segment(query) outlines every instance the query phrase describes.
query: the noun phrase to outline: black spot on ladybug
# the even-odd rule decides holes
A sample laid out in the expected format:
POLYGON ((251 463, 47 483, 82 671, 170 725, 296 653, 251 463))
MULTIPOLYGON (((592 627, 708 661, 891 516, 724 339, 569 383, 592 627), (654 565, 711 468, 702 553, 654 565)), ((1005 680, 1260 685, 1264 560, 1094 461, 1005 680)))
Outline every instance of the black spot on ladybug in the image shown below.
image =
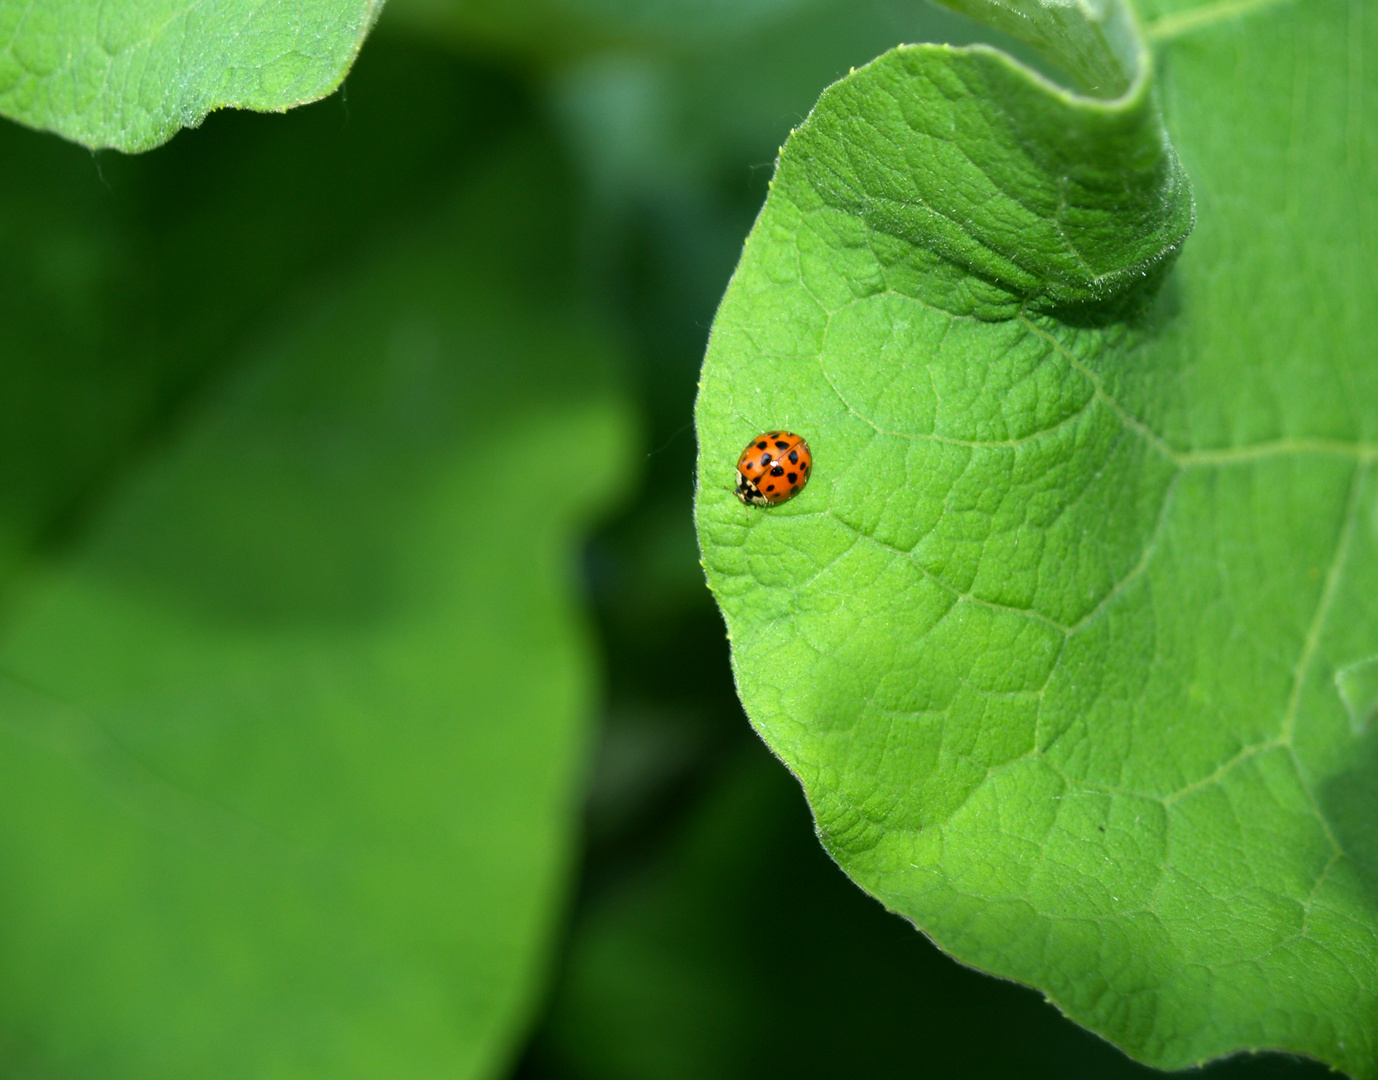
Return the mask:
POLYGON ((776 447, 782 450, 787 448, 789 444, 786 441, 777 439, 775 443, 776 447))
POLYGON ((788 456, 791 463, 797 464, 799 459, 797 450, 791 450, 788 456))
POLYGON ((791 496, 797 493, 799 489, 798 485, 791 485, 791 496))
POLYGON ((757 448, 763 450, 767 449, 768 445, 766 441, 761 441, 756 444, 757 448))
POLYGON ((784 475, 784 468, 779 465, 775 465, 770 470, 770 474, 773 476, 780 476, 784 475))
POLYGON ((760 464, 763 466, 769 465, 772 460, 772 455, 768 453, 763 453, 760 458, 760 464))
POLYGON ((793 485, 797 484, 798 477, 798 473, 794 472, 790 472, 787 477, 788 481, 793 485))
POLYGON ((765 490, 770 492, 775 490, 775 484, 768 484, 765 490))

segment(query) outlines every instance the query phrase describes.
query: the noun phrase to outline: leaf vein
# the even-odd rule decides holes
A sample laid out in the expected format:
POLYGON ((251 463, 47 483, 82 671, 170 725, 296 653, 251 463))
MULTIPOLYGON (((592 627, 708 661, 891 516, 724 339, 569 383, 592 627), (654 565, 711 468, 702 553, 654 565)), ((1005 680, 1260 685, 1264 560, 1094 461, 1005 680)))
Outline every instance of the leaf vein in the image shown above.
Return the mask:
POLYGON ((1321 633, 1338 587, 1341 569, 1346 561, 1358 511, 1366 468, 1355 466, 1344 518, 1324 584, 1293 673, 1293 684, 1280 726, 1279 739, 1286 745, 1291 746, 1302 690, 1318 647, 1321 633))

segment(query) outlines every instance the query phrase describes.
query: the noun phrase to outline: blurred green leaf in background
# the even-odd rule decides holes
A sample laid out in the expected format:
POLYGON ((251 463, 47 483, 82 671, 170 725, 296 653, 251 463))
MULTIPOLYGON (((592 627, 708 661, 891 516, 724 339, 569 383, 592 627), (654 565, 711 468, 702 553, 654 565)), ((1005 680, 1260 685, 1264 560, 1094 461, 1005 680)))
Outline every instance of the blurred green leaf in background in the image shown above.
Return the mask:
MULTIPOLYGON (((0 112, 20 122, 0 129, 0 822, 0 1075, 27 1078, 456 1076, 533 1078, 940 1076, 1142 1077, 1154 1074, 1018 986, 959 966, 846 879, 817 843, 800 790, 743 718, 719 613, 703 583, 691 511, 696 483, 693 407, 710 323, 766 193, 778 149, 830 85, 903 41, 994 44, 1052 79, 1124 70, 1127 22, 1085 39, 1080 5, 1050 6, 1033 32, 994 8, 995 28, 910 0, 532 0, 392 0, 360 53, 379 6, 347 2, 162 8, 143 1, 0 3, 0 112), (230 105, 273 112, 329 93, 359 55, 338 96, 282 117, 210 112, 230 105), (50 129, 88 147, 147 148, 199 124, 141 157, 84 150, 28 128, 50 129)), ((1198 293, 1225 286, 1201 252, 1227 247, 1206 212, 1230 200, 1176 126, 1187 110, 1167 72, 1157 82, 1168 128, 1197 193, 1198 222, 1124 377, 1144 404, 1163 370, 1184 384, 1211 371, 1173 351, 1188 272, 1198 293)), ((701 493, 768 540, 805 502, 755 521, 726 492, 738 447, 701 419, 701 493)), ((1317 1077, 1323 1065, 1269 1054, 1211 1064, 1209 1078, 1317 1077)), ((1187 417, 1144 415, 1175 447, 1183 424, 1212 446, 1216 403, 1194 388, 1187 417)), ((1373 697, 1372 662, 1359 656, 1334 674, 1349 717, 1364 717, 1373 697)), ((830 458, 807 497, 846 489, 845 424, 817 426, 830 458)), ((1050 292, 1050 320, 1080 304, 1088 341, 1121 294, 1050 292)), ((1195 12, 1157 12, 1158 63, 1194 46, 1195 12)), ((1372 803, 1371 775, 1355 768, 1330 789, 1355 822, 1372 803)), ((1068 961, 1066 977, 1093 994, 1126 957, 1068 961)), ((772 546, 759 564, 787 576, 812 556, 772 546)), ((1144 223, 1181 232, 1181 204, 1162 204, 1144 223)), ((1038 384, 1040 408, 1059 409, 1070 378, 1038 384)), ((1004 254, 1032 280, 1012 218, 1004 254)), ((1357 118, 1346 129, 1350 153, 1368 154, 1357 118)))
MULTIPOLYGON (((4 709, 3 1045, 11 1070, 69 1076, 493 1075, 532 1015, 572 867, 580 784, 599 683, 586 621, 577 616, 574 539, 635 475, 631 415, 618 387, 617 343, 577 298, 572 187, 559 144, 502 79, 459 75, 425 53, 394 55, 369 120, 340 113, 292 117, 290 133, 236 118, 218 149, 168 161, 110 162, 105 188, 87 160, 65 189, 95 188, 100 230, 72 278, 90 280, 89 330, 38 302, 14 317, 47 339, 9 352, 7 405, 39 418, 29 445, 9 439, 11 461, 14 550, 0 650, 4 709), (385 106, 440 87, 452 92, 449 114, 432 120, 460 146, 391 146, 385 106), (82 379, 114 388, 89 390, 90 428, 66 417, 63 391, 82 379), (501 127, 464 99, 475 90, 505 100, 501 127), (200 196, 164 202, 159 188, 176 179, 200 196)), ((50 235, 73 228, 63 186, 34 189, 14 179, 35 212, 7 223, 39 260, 50 235)), ((66 298, 60 268, 16 284, 66 298)), ((7 130, 9 141, 46 155, 30 136, 7 130)))

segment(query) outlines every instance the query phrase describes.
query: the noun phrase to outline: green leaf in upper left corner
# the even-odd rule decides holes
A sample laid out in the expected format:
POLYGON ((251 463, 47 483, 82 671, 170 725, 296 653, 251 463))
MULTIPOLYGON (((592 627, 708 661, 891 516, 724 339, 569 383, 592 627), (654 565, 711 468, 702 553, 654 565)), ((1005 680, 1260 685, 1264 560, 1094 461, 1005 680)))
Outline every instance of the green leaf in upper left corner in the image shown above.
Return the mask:
POLYGON ((197 126, 211 110, 228 107, 276 112, 324 97, 339 86, 382 8, 382 0, 304 0, 267 4, 251 0, 220 0, 210 5, 181 0, 50 0, 38 4, 15 0, 0 2, 0 113, 31 127, 49 130, 94 149, 147 150, 164 142, 182 128, 197 126))

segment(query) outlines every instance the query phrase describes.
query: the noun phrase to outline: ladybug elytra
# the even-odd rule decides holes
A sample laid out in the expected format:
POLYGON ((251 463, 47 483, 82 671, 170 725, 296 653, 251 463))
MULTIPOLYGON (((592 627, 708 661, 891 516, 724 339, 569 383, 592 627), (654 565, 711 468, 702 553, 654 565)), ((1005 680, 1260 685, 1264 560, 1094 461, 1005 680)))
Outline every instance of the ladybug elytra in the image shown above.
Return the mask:
POLYGON ((737 483, 733 493, 745 504, 756 506, 772 506, 786 501, 802 490, 809 478, 812 463, 811 452, 805 440, 794 432, 774 431, 757 435, 741 453, 737 465, 737 483))

